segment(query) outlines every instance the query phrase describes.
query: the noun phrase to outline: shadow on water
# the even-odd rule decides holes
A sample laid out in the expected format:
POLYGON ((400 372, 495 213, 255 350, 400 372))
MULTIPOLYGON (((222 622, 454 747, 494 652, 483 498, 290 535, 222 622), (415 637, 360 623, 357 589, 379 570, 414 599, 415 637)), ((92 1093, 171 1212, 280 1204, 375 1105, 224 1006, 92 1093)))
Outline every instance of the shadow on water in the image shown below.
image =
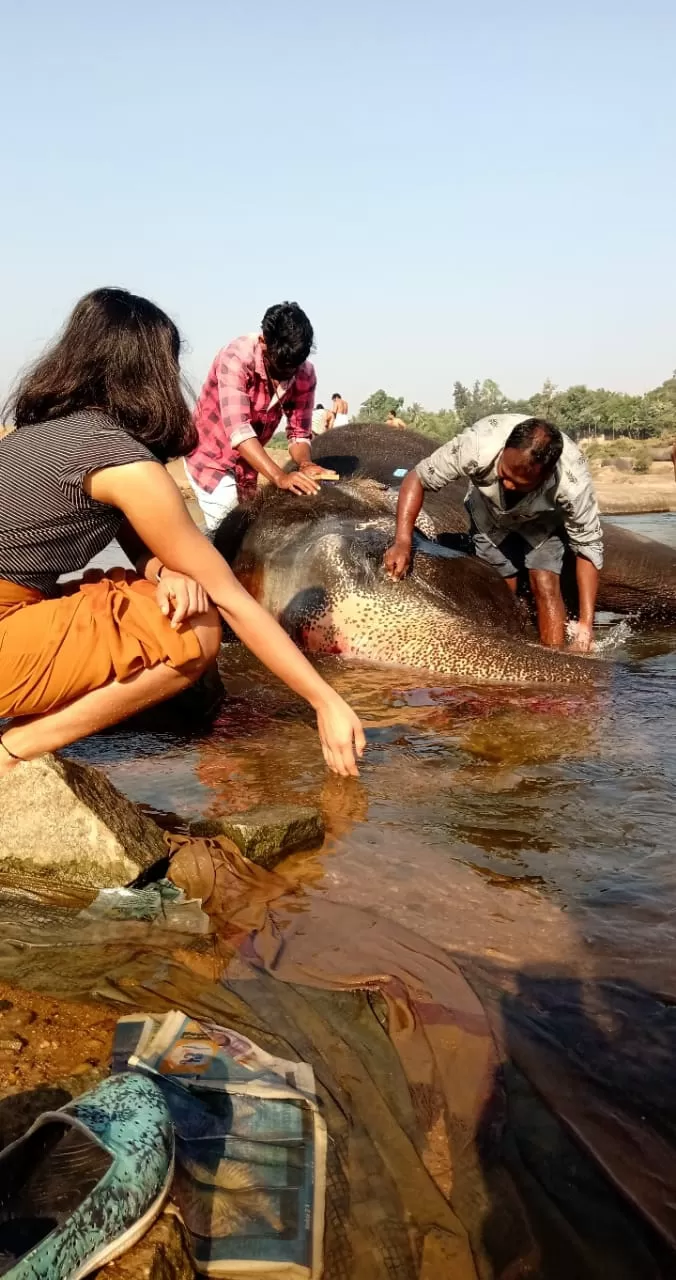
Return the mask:
MULTIPOLYGON (((666 1280, 676 1274, 676 1231, 674 1145, 676 1134, 676 1097, 672 1083, 676 1058, 676 1010, 636 983, 588 982, 526 970, 513 974, 470 962, 467 970, 483 1002, 502 1053, 503 1157, 525 1204, 541 1253, 535 1273, 549 1280, 599 1280, 666 1280)), ((483 1231, 488 1255, 497 1259, 505 1230, 504 1213, 498 1203, 487 1216, 483 1231)))

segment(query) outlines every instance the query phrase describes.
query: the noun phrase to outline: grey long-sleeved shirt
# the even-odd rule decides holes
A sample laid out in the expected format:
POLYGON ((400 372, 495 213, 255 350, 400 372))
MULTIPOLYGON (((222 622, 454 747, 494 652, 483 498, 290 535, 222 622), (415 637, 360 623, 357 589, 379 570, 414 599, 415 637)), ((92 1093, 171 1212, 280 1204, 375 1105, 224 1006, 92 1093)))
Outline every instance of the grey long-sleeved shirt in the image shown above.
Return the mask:
POLYGON ((470 481, 465 503, 478 530, 497 544, 516 531, 534 548, 541 544, 555 529, 563 524, 574 552, 587 558, 600 570, 603 564, 603 539, 598 506, 591 476, 584 455, 567 435, 563 434, 563 452, 555 470, 539 488, 527 494, 511 508, 506 506, 497 466, 508 437, 515 426, 528 420, 528 415, 502 414, 482 419, 424 459, 415 470, 425 490, 438 490, 452 480, 465 477, 470 481))

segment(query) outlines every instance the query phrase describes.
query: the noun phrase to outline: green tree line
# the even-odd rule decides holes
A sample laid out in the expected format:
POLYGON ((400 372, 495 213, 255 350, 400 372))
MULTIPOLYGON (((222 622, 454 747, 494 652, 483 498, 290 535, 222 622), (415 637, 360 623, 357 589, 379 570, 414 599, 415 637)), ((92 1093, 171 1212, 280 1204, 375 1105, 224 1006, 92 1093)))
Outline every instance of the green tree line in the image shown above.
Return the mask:
POLYGON ((577 385, 561 390, 547 379, 541 390, 527 399, 510 400, 493 380, 476 381, 471 388, 456 381, 453 391, 453 408, 431 411, 416 402, 405 407, 403 397, 394 397, 380 389, 367 398, 361 406, 356 421, 383 422, 391 410, 414 429, 443 441, 482 418, 497 413, 516 412, 547 418, 575 438, 596 437, 645 439, 676 436, 676 370, 671 378, 641 396, 577 385))

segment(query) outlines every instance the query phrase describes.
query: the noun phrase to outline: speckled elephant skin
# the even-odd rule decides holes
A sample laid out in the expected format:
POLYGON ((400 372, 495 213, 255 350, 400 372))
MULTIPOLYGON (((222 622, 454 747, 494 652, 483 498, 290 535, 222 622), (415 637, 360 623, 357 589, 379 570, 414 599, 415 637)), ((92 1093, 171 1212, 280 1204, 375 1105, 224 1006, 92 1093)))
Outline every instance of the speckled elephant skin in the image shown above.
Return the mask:
MULTIPOLYGON (((370 479, 324 484, 318 496, 310 498, 272 489, 263 490, 253 503, 231 512, 215 535, 215 542, 247 589, 275 615, 301 648, 311 654, 333 654, 383 665, 412 667, 464 681, 521 684, 585 684, 602 678, 603 663, 541 647, 525 612, 502 580, 479 560, 466 554, 466 546, 440 554, 433 543, 415 553, 411 575, 393 584, 382 569, 382 557, 395 532, 396 491, 370 479)), ((434 532, 428 520, 421 521, 420 537, 434 532)))
MULTIPOLYGON (((632 615, 632 625, 676 622, 676 550, 603 520, 605 557, 598 597, 598 610, 632 615)), ((434 450, 436 444, 430 437, 411 431, 395 430, 379 424, 353 424, 316 438, 312 447, 313 459, 333 468, 344 478, 360 475, 388 485, 398 485, 402 478, 394 473, 408 471, 434 450)), ((467 532, 468 523, 463 501, 467 488, 467 481, 456 481, 437 493, 426 494, 424 510, 437 535, 443 539, 467 532)), ((572 553, 565 564, 562 584, 567 604, 574 615, 577 609, 577 594, 572 553)))

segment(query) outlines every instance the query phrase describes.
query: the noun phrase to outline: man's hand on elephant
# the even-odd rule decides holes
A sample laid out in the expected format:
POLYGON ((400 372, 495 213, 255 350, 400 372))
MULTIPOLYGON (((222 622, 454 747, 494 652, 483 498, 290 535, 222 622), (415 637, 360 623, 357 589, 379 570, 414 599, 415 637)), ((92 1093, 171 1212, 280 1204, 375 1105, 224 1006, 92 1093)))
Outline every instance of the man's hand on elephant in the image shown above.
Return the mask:
POLYGON ((581 653, 589 653, 593 649, 594 643, 592 627, 587 624, 583 624, 578 622, 575 628, 575 632, 569 647, 572 652, 581 653))
POLYGON ((412 548, 410 543, 396 542, 385 552, 383 563, 387 574, 394 580, 400 580, 407 572, 410 565, 412 548))
POLYGON ((180 624, 188 619, 206 613, 210 603, 207 594, 201 585, 192 579, 182 574, 163 569, 157 586, 155 599, 163 615, 171 618, 172 628, 176 629, 180 624))
POLYGON ((318 493, 320 489, 320 484, 304 470, 287 473, 281 473, 280 477, 275 480, 276 487, 281 490, 295 493, 301 495, 314 495, 318 493))
POLYGON ((305 475, 317 480, 337 480, 340 478, 337 472, 312 462, 301 463, 299 470, 305 475))

